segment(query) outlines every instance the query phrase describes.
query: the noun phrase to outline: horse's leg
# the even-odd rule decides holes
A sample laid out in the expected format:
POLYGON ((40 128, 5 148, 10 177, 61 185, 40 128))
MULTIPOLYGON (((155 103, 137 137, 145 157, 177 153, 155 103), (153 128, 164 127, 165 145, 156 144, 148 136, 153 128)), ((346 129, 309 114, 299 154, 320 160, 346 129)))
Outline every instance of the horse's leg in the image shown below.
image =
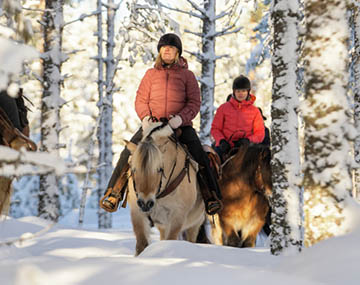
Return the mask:
POLYGON ((219 215, 217 214, 210 218, 211 230, 211 235, 213 243, 217 245, 224 245, 223 235, 223 231, 221 227, 220 222, 219 215))
POLYGON ((238 234, 237 231, 235 231, 231 223, 227 223, 223 221, 222 222, 222 226, 224 234, 226 238, 225 245, 230 246, 237 247, 241 247, 242 242, 241 239, 238 234))
POLYGON ((2 214, 7 215, 10 207, 10 200, 12 189, 11 185, 12 181, 12 180, 6 177, 0 177, 0 215, 2 214))
POLYGON ((135 234, 136 238, 136 249, 135 256, 137 256, 149 245, 150 241, 150 227, 148 219, 143 215, 136 210, 132 211, 131 212, 131 218, 133 226, 133 230, 135 234))
POLYGON ((172 218, 174 219, 170 219, 170 224, 166 232, 166 236, 165 239, 168 240, 177 240, 178 238, 183 225, 183 217, 180 215, 178 216, 172 218))
POLYGON ((256 238, 257 234, 252 234, 248 236, 243 242, 241 247, 255 247, 256 242, 256 238))
POLYGON ((158 226, 158 228, 160 235, 160 240, 164 240, 165 238, 165 228, 162 226, 158 226))
POLYGON ((234 247, 241 247, 242 245, 242 241, 237 232, 233 231, 227 236, 227 243, 226 245, 234 247))
MULTIPOLYGON (((192 242, 196 242, 199 232, 201 226, 203 226, 198 224, 186 230, 186 240, 192 242)), ((206 230, 204 226, 203 227, 203 234, 202 232, 203 236, 204 234, 203 241, 205 241, 206 238, 207 240, 206 234, 206 230)), ((203 242, 203 243, 207 243, 208 242, 203 242)))

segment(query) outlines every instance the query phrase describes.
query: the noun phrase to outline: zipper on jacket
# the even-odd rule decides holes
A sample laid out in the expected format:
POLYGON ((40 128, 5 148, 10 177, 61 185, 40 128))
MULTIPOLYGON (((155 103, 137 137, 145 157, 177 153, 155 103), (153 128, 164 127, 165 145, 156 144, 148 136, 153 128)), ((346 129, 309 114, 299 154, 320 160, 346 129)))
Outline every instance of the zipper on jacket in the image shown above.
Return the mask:
POLYGON ((167 98, 168 92, 168 86, 169 76, 169 72, 170 71, 166 70, 166 86, 165 91, 166 89, 165 96, 165 116, 167 116, 167 106, 168 102, 167 98))

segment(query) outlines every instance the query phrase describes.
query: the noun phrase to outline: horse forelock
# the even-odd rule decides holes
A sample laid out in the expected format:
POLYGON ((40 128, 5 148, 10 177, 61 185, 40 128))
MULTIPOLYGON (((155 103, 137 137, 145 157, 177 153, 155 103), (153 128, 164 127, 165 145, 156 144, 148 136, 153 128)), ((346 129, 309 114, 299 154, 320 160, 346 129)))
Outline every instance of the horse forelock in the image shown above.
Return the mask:
POLYGON ((147 140, 142 142, 138 145, 138 146, 133 156, 133 166, 137 169, 143 173, 150 174, 155 171, 156 171, 157 167, 161 162, 161 154, 159 150, 152 140, 147 140))

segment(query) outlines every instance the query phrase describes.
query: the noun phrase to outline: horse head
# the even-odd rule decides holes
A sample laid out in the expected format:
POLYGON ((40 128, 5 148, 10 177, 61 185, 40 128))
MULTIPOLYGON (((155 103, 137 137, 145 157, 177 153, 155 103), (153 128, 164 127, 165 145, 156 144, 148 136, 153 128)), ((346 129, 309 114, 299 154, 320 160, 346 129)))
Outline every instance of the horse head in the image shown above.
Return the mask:
POLYGON ((169 137, 173 132, 170 126, 166 123, 158 122, 153 122, 145 131, 142 139, 138 145, 131 142, 126 142, 127 147, 131 153, 129 161, 132 181, 137 200, 137 204, 143 212, 147 212, 151 211, 155 204, 156 196, 160 191, 162 187, 162 181, 164 176, 164 150, 169 141, 169 137))

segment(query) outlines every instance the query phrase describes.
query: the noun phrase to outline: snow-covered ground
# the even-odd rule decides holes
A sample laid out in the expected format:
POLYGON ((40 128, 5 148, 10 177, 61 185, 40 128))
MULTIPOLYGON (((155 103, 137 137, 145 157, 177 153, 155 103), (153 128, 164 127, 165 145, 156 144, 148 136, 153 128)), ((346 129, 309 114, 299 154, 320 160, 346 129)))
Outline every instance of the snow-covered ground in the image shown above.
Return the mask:
POLYGON ((135 244, 134 236, 132 232, 128 209, 120 209, 113 217, 113 230, 97 230, 96 212, 87 209, 83 228, 77 227, 78 211, 72 212, 57 224, 53 225, 36 217, 26 217, 15 219, 3 217, 0 224, 0 285, 25 285, 85 284, 89 285, 114 284, 155 284, 159 285, 180 284, 244 284, 277 284, 302 284, 359 284, 360 246, 360 229, 348 235, 327 240, 307 249, 297 256, 281 257, 272 256, 267 247, 259 247, 251 249, 240 249, 214 245, 194 244, 183 241, 159 241, 158 232, 153 232, 153 243, 138 257, 133 257, 135 244), (9 245, 3 243, 24 236, 24 241, 9 245))

